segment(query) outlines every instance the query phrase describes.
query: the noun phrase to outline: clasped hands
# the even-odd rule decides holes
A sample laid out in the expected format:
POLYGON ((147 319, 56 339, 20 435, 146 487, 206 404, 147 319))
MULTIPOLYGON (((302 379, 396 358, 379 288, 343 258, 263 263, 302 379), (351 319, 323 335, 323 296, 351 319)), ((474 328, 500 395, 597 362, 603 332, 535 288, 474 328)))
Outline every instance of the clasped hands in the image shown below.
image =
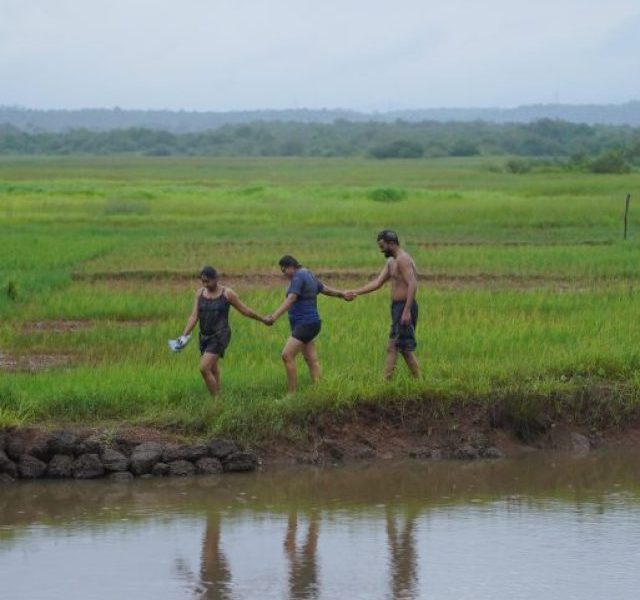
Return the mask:
MULTIPOLYGON (((349 291, 342 292, 340 297, 346 301, 349 302, 353 301, 357 296, 357 292, 353 290, 347 290, 349 291)), ((270 327, 274 324, 277 319, 271 314, 268 315, 264 316, 259 319, 263 324, 270 327)))

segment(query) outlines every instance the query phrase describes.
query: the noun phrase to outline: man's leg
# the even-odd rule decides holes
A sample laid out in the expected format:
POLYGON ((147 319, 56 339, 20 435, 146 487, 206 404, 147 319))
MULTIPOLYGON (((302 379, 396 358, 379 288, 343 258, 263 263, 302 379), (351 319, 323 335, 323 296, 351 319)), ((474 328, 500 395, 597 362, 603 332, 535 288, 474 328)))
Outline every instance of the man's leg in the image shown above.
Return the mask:
POLYGON ((302 350, 303 356, 308 366, 310 372, 311 378, 314 383, 318 383, 320 379, 321 373, 320 365, 314 341, 311 341, 304 345, 302 350))
POLYGON ((220 377, 218 364, 219 356, 208 352, 205 352, 202 356, 200 364, 200 371, 207 387, 212 397, 214 397, 220 392, 219 377, 220 377))
POLYGON ((389 381, 393 375, 395 368, 397 360, 397 351, 396 342, 394 339, 390 339, 388 344, 387 351, 387 355, 384 368, 384 378, 389 381))
POLYGON ((411 311, 411 325, 407 326, 402 326, 399 328, 398 347, 411 373, 414 378, 419 378, 420 374, 419 364, 415 356, 414 351, 416 347, 415 333, 417 325, 418 315, 418 305, 414 302, 411 311))
POLYGON ((412 374, 414 378, 419 378, 420 374, 419 364, 413 352, 407 350, 402 352, 403 357, 408 367, 412 374))
POLYGON ((281 356, 285 367, 287 379, 288 389, 289 393, 295 393, 297 386, 297 372, 295 362, 295 357, 304 348, 304 343, 292 337, 289 337, 283 349, 281 356))

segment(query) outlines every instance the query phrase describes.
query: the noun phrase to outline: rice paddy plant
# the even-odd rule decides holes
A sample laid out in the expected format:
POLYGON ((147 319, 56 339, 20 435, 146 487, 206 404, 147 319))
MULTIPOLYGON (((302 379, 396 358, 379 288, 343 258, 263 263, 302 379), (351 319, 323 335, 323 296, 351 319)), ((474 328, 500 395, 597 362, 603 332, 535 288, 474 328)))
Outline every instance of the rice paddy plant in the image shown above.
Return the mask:
POLYGON ((352 407, 362 402, 495 402, 497 398, 518 396, 523 404, 545 398, 571 403, 585 386, 607 385, 625 407, 638 402, 640 359, 639 309, 640 236, 633 234, 627 243, 620 242, 620 198, 640 180, 636 173, 613 178, 577 173, 529 173, 516 177, 487 170, 486 159, 411 160, 380 164, 365 160, 203 159, 72 158, 0 160, 0 285, 13 291, 0 296, 0 426, 16 422, 133 422, 193 431, 223 431, 249 437, 275 433, 329 411, 352 407), (323 330, 317 342, 324 372, 321 386, 312 387, 301 360, 301 390, 295 398, 284 398, 284 376, 279 354, 288 334, 286 318, 270 329, 234 314, 232 343, 223 362, 224 404, 211 403, 197 371, 198 353, 194 342, 180 355, 169 354, 165 341, 181 332, 192 302, 198 268, 210 262, 222 271, 243 300, 262 313, 271 312, 285 293, 276 265, 280 255, 290 252, 336 287, 347 288, 364 282, 384 265, 374 241, 378 229, 395 227, 422 272, 418 356, 424 368, 424 379, 412 381, 401 363, 393 383, 380 379, 390 318, 386 291, 350 303, 320 298, 323 330), (401 203, 370 202, 368 193, 375 188, 408 190, 401 203), (42 357, 64 358, 47 363, 42 357))

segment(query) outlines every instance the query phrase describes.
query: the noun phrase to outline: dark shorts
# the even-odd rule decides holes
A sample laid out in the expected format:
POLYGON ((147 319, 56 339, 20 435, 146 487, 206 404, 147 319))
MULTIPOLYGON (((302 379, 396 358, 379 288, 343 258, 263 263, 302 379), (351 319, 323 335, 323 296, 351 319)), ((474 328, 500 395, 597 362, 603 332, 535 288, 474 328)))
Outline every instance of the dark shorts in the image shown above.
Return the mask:
POLYGON ((414 351, 417 346, 417 342, 415 338, 415 331, 418 319, 418 303, 414 300, 411 310, 411 323, 407 325, 401 325, 401 318, 406 302, 404 301, 393 301, 391 305, 391 317, 392 323, 390 333, 390 339, 394 340, 396 348, 401 351, 414 351))
POLYGON ((201 354, 208 353, 215 354, 222 358, 224 357, 225 351, 230 342, 230 333, 227 335, 217 335, 207 336, 199 335, 199 345, 201 354))
POLYGON ((308 343, 312 341, 319 333, 321 329, 321 322, 317 322, 310 324, 302 324, 292 327, 291 336, 300 341, 304 343, 308 343))

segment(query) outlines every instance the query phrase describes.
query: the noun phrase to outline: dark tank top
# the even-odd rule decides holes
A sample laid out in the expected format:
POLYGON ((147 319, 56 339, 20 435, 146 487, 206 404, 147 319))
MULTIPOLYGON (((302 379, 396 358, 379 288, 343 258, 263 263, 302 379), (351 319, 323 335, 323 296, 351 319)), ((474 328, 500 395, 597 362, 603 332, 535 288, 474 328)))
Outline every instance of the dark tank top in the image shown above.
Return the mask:
POLYGON ((230 335, 230 329, 228 317, 230 304, 224 295, 224 290, 218 297, 211 299, 204 297, 204 292, 201 292, 198 301, 198 308, 200 335, 206 337, 210 337, 214 336, 223 338, 230 335))

